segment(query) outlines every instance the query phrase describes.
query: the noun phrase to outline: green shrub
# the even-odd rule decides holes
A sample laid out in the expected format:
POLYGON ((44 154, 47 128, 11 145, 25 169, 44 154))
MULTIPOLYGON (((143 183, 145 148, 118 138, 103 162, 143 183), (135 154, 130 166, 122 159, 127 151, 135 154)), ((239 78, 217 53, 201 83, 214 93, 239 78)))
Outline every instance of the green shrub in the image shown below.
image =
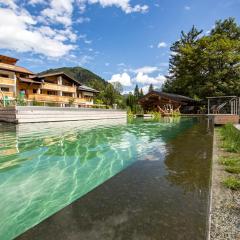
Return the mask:
POLYGON ((236 174, 240 174, 240 165, 238 166, 228 166, 225 168, 225 172, 226 171, 230 173, 236 174))
POLYGON ((227 166, 233 166, 240 165, 240 157, 224 157, 222 158, 221 158, 219 162, 220 162, 220 164, 227 166))
POLYGON ((157 121, 161 119, 161 113, 156 111, 157 112, 151 112, 151 117, 152 119, 157 121))
POLYGON ((180 117, 181 113, 178 111, 173 111, 172 116, 173 117, 180 117))
POLYGON ((132 108, 132 112, 135 114, 140 114, 138 115, 144 114, 144 112, 141 106, 139 105, 134 105, 132 108))
POLYGON ((240 131, 237 129, 231 124, 228 124, 223 127, 222 127, 220 131, 222 138, 223 142, 222 147, 226 149, 227 151, 232 152, 240 152, 240 131))
POLYGON ((24 96, 20 95, 18 95, 16 99, 16 105, 21 106, 25 106, 26 104, 26 102, 24 96))
POLYGON ((230 177, 226 179, 223 181, 224 186, 231 189, 232 190, 239 190, 240 188, 240 179, 236 177, 230 177))

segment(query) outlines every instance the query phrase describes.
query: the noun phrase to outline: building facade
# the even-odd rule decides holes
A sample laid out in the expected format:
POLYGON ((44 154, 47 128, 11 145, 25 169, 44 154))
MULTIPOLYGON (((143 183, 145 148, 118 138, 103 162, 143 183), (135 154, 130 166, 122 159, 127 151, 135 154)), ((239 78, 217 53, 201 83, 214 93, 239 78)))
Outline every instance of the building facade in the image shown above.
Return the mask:
POLYGON ((26 68, 17 66, 16 64, 18 60, 7 56, 0 55, 0 100, 15 100, 19 98, 24 99, 25 102, 30 105, 37 103, 45 105, 46 104, 50 104, 56 106, 80 106, 93 105, 93 99, 94 95, 98 93, 98 91, 89 87, 83 85, 73 78, 63 72, 50 73, 46 74, 35 74, 27 69, 26 68))

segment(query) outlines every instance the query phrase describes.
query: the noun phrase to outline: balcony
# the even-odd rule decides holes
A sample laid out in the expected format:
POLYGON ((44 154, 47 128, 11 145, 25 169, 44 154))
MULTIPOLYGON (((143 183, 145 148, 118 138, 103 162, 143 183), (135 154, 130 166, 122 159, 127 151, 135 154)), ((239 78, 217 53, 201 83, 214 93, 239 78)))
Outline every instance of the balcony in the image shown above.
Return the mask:
MULTIPOLYGON (((41 94, 31 94, 29 95, 28 96, 28 100, 32 100, 42 102, 62 103, 69 104, 73 98, 72 97, 64 96, 51 95, 41 94)), ((82 98, 74 98, 74 100, 73 104, 80 104, 89 103, 86 99, 82 98)))
POLYGON ((87 100, 89 99, 83 98, 76 98, 74 102, 74 103, 79 104, 86 104, 84 103, 88 104, 92 104, 92 101, 87 100))
POLYGON ((15 85, 15 83, 14 79, 8 78, 0 77, 0 85, 5 85, 9 86, 10 85, 15 85))
POLYGON ((2 96, 6 97, 6 96, 10 98, 14 98, 14 93, 12 92, 2 92, 3 94, 3 96, 0 92, 0 99, 2 99, 2 96))
POLYGON ((56 91, 60 91, 74 93, 76 92, 76 87, 69 86, 59 85, 51 83, 46 83, 46 82, 42 84, 41 89, 50 90, 56 91))
POLYGON ((29 95, 28 96, 28 100, 33 100, 41 102, 46 102, 63 103, 69 103, 69 101, 70 97, 60 96, 55 95, 39 94, 31 94, 29 95))

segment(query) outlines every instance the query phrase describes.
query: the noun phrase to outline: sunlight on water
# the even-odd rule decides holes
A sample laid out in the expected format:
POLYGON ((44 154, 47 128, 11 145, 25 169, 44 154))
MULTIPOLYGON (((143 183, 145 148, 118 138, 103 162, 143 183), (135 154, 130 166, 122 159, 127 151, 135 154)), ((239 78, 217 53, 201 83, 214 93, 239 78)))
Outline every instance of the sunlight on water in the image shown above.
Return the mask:
POLYGON ((166 153, 166 141, 176 136, 194 123, 190 118, 186 120, 161 123, 140 121, 132 124, 127 124, 124 120, 104 121, 76 122, 33 124, 18 125, 0 124, 0 207, 1 211, 0 226, 0 239, 11 239, 25 231, 82 196, 138 160, 154 161, 163 159, 166 153))

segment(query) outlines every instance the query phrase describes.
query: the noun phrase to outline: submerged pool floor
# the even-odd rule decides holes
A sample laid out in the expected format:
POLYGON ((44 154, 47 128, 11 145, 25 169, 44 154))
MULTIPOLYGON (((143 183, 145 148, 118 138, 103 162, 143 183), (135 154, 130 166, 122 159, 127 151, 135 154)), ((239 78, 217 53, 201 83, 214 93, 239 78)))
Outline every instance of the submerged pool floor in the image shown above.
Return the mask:
POLYGON ((11 239, 22 233, 17 239, 145 239, 205 239, 207 226, 210 166, 212 154, 212 135, 204 121, 199 121, 192 119, 184 119, 179 121, 158 123, 150 122, 139 122, 130 124, 120 123, 111 125, 94 126, 84 129, 76 126, 66 127, 56 135, 56 129, 50 130, 49 125, 36 129, 11 129, 5 125, 1 135, 7 137, 12 136, 18 143, 18 150, 13 153, 5 145, 0 147, 4 150, 9 159, 1 162, 5 164, 0 173, 0 191, 6 195, 1 194, 0 200, 1 218, 0 239, 11 239), (37 134, 36 140, 28 141, 29 137, 37 134), (10 161, 15 155, 16 164, 10 161))

